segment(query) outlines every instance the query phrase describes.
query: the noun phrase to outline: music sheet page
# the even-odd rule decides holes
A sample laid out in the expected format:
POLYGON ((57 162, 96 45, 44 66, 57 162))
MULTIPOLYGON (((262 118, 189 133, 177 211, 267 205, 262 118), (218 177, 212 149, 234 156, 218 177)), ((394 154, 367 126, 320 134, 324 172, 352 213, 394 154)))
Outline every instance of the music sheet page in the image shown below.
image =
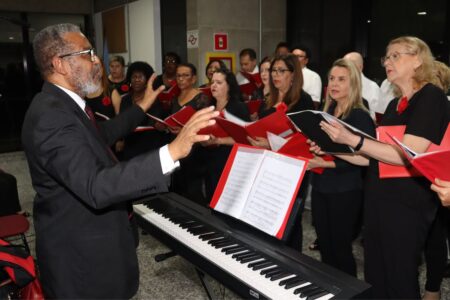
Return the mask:
POLYGON ((248 198, 240 219, 271 235, 276 235, 283 222, 292 199, 294 197, 295 190, 303 170, 306 166, 306 162, 271 152, 266 152, 264 159, 248 198))
POLYGON ((226 183, 223 191, 215 208, 215 210, 225 213, 234 217, 239 218, 247 200, 249 194, 262 160, 263 158, 263 150, 247 148, 238 149, 226 183))

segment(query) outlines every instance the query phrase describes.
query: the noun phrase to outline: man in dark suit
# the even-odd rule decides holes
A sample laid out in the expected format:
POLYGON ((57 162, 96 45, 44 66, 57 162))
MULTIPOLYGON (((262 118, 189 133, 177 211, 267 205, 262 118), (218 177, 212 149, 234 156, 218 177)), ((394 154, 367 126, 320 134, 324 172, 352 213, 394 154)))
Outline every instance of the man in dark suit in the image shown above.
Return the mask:
POLYGON ((90 112, 85 110, 84 97, 99 87, 102 74, 99 59, 95 54, 89 42, 76 25, 68 24, 49 26, 37 34, 33 44, 36 62, 45 81, 41 93, 36 95, 26 115, 23 126, 22 139, 36 195, 34 205, 34 222, 36 233, 36 253, 45 295, 49 298, 130 298, 137 292, 139 280, 138 264, 125 201, 167 190, 168 175, 177 165, 179 159, 187 156, 195 142, 207 140, 209 136, 197 135, 198 130, 215 122, 210 119, 218 115, 209 108, 197 112, 172 143, 163 147, 157 151, 139 156, 127 162, 118 162, 107 147, 134 129, 145 116, 145 112, 152 104, 162 88, 155 91, 151 88, 154 77, 149 80, 144 99, 116 118, 98 125, 90 120, 90 112))

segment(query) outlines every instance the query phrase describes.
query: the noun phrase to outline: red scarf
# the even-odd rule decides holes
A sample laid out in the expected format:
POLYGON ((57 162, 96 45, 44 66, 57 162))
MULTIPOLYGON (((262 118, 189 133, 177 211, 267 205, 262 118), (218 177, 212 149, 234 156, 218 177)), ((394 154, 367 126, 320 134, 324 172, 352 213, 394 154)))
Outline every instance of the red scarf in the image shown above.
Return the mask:
POLYGON ((397 108, 397 112, 399 115, 403 113, 406 109, 408 106, 408 101, 406 96, 402 97, 399 101, 399 103, 397 108))

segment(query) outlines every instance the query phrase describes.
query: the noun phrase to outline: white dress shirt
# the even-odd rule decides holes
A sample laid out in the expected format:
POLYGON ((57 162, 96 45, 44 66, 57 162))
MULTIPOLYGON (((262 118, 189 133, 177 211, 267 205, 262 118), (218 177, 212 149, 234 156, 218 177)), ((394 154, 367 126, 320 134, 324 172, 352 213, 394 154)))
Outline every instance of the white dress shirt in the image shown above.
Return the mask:
MULTIPOLYGON (((236 78, 239 86, 240 85, 241 85, 249 83, 249 80, 242 75, 240 71, 236 74, 236 78)), ((253 74, 259 73, 259 67, 257 66, 255 66, 254 70, 250 73, 253 74)))
POLYGON ((305 66, 302 70, 304 84, 303 82, 303 90, 309 94, 314 102, 321 102, 322 86, 322 84, 320 76, 315 72, 311 70, 306 67, 305 66))
MULTIPOLYGON (((159 149, 159 154, 161 165, 162 171, 164 175, 168 175, 169 174, 176 168, 180 165, 179 161, 173 161, 168 148, 168 144, 159 149)), ((86 101, 83 99, 77 94, 72 91, 61 86, 55 84, 57 87, 61 89, 68 94, 83 111, 86 115, 89 119, 89 117, 85 111, 86 101)))
POLYGON ((370 114, 372 118, 375 118, 375 113, 378 106, 378 103, 380 95, 380 89, 378 85, 373 81, 369 79, 362 73, 361 72, 362 86, 362 97, 369 102, 370 114))
POLYGON ((380 95, 378 105, 375 111, 383 115, 390 101, 395 98, 395 96, 393 92, 393 84, 391 83, 386 79, 382 82, 380 89, 380 95))

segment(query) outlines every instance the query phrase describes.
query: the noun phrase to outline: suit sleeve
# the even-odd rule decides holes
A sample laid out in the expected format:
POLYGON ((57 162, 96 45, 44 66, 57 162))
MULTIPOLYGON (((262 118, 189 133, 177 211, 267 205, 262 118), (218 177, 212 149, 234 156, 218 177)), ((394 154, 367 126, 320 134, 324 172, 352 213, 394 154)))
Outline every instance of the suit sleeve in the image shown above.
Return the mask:
POLYGON ((140 107, 136 105, 133 105, 112 119, 104 122, 99 122, 98 124, 102 137, 107 145, 112 145, 118 140, 124 137, 130 133, 147 117, 140 107))
POLYGON ((153 152, 139 156, 127 162, 116 163, 107 155, 106 146, 103 141, 89 130, 78 117, 65 110, 52 110, 39 116, 31 138, 34 153, 39 165, 58 183, 87 205, 97 209, 105 208, 115 203, 141 197, 151 193, 167 191, 167 179, 162 173, 158 150, 153 152))

